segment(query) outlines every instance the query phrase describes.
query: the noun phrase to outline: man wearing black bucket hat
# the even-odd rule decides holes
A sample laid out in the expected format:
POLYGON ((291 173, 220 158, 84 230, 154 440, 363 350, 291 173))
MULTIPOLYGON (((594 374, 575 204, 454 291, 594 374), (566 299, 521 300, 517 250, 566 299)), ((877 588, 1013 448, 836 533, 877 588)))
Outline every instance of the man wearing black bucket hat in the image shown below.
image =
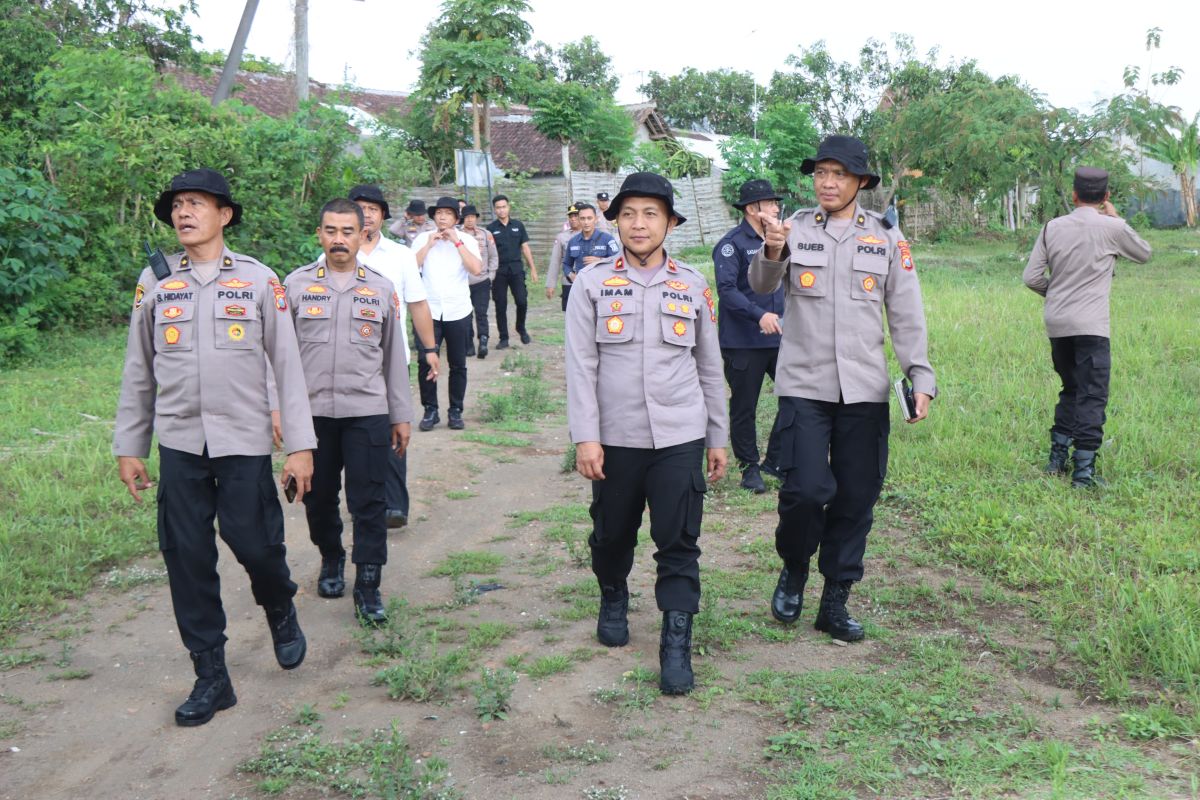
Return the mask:
POLYGON ((670 258, 662 246, 668 232, 686 220, 674 210, 671 182, 653 172, 628 175, 605 216, 616 221, 622 247, 617 256, 593 263, 579 271, 568 300, 566 319, 566 363, 569 425, 579 473, 593 482, 591 563, 602 593, 596 637, 607 646, 621 646, 629 642, 627 577, 632 567, 639 526, 647 504, 650 509, 650 532, 657 548, 656 603, 663 614, 660 638, 660 687, 665 694, 682 694, 692 690, 691 645, 692 616, 699 610, 700 584, 698 563, 705 480, 717 481, 725 474, 728 427, 712 293, 701 273, 670 258))
POLYGON ((884 310, 896 358, 914 389, 916 412, 910 423, 924 419, 936 392, 934 374, 927 357, 927 334, 920 291, 910 245, 882 216, 859 205, 858 192, 877 186, 880 177, 870 171, 866 147, 857 138, 834 135, 821 141, 815 158, 802 161, 801 172, 812 176, 819 207, 799 211, 786 222, 764 212, 764 245, 750 263, 749 286, 762 294, 786 285, 786 320, 775 374, 779 408, 776 425, 780 438, 780 470, 786 475, 780 491, 776 549, 784 564, 771 603, 772 614, 785 624, 799 619, 811 556, 819 550, 818 566, 825 583, 814 627, 842 641, 858 641, 864 635, 862 626, 848 614, 846 604, 853 583, 862 579, 865 545, 887 466, 890 384, 884 346, 884 310))
POLYGON ((390 226, 389 231, 403 244, 411 248, 417 236, 422 232, 436 230, 436 226, 432 220, 428 218, 426 205, 424 201, 415 198, 410 200, 405 212, 405 217, 397 221, 390 226))
MULTIPOLYGON (((742 472, 741 486, 755 493, 764 493, 766 488, 760 471, 756 424, 756 411, 764 377, 769 374, 774 382, 785 294, 782 286, 767 295, 756 294, 748 286, 749 263, 762 244, 762 224, 758 216, 761 211, 778 217, 780 196, 767 180, 755 179, 744 182, 739 189, 739 200, 732 205, 744 214, 742 221, 719 241, 713 249, 717 291, 720 300, 719 337, 726 378, 731 392, 729 407, 732 448, 742 472)), ((778 435, 772 432, 768 444, 765 465, 774 474, 778 457, 778 435)))
POLYGON ((1137 263, 1147 262, 1152 250, 1117 213, 1109 199, 1107 171, 1081 166, 1074 174, 1074 212, 1046 223, 1036 240, 1023 276, 1025 286, 1045 297, 1044 320, 1051 347, 1052 363, 1062 383, 1050 433, 1051 441, 1047 474, 1067 473, 1069 448, 1074 445, 1072 484, 1078 488, 1090 488, 1100 483, 1095 474, 1097 453, 1102 443, 1111 364, 1110 346, 1109 297, 1116 258, 1121 255, 1137 263))
POLYGON ((249 574, 254 600, 265 609, 278 663, 286 670, 300 666, 307 648, 293 601, 296 590, 285 559, 283 516, 271 470, 272 430, 265 365, 269 359, 278 388, 286 457, 280 483, 294 483, 299 499, 310 489, 316 440, 300 356, 284 290, 273 271, 252 258, 232 252, 224 244, 224 228, 240 223, 242 213, 222 175, 206 168, 176 175, 154 205, 155 217, 174 228, 184 252, 168 259, 170 274, 159 280, 148 267, 140 276, 135 292, 113 444, 121 478, 136 501, 152 485, 144 463, 155 431, 159 438, 158 537, 166 566, 177 624, 198 675, 192 693, 174 713, 179 726, 201 725, 237 702, 223 656, 226 620, 220 597, 214 519, 218 520, 220 535, 249 574))

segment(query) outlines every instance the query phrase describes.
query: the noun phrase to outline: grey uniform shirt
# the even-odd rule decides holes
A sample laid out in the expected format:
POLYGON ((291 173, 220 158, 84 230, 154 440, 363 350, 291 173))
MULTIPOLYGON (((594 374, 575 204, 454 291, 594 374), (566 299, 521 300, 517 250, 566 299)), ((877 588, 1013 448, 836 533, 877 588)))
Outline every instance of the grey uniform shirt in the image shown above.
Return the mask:
POLYGON ((604 445, 658 449, 702 439, 710 449, 727 446, 728 423, 723 372, 711 291, 700 272, 671 260, 652 278, 647 278, 618 257, 591 264, 579 272, 569 296, 566 314, 566 369, 570 436, 573 443, 597 441, 604 445))
POLYGON ((300 356, 284 290, 273 271, 252 258, 224 250, 218 275, 201 284, 181 253, 168 258, 171 274, 159 281, 148 267, 141 273, 135 294, 113 442, 113 455, 146 458, 155 431, 162 446, 200 456, 207 447, 209 457, 271 454, 273 444, 265 363, 268 356, 276 382, 282 389, 281 421, 287 453, 316 448, 316 440, 300 356))
POLYGON ((577 232, 571 229, 558 233, 555 237, 549 264, 554 268, 548 268, 545 285, 547 289, 555 288, 565 280, 561 267, 566 244, 577 232))
POLYGON ((898 228, 885 228, 881 216, 857 206, 848 226, 838 239, 825 228, 826 215, 819 209, 802 209, 792 216, 790 232, 780 261, 767 260, 764 246, 750 262, 748 278, 751 289, 759 294, 771 294, 783 281, 786 289, 783 335, 777 360, 775 394, 831 402, 888 402, 890 383, 884 347, 884 311, 897 359, 916 392, 936 396, 935 376, 927 357, 927 331, 920 290, 911 251, 898 228))
POLYGON ((1053 338, 1079 335, 1110 336, 1109 298, 1116 256, 1123 256, 1137 263, 1145 263, 1151 257, 1151 248, 1124 220, 1102 214, 1092 207, 1080 206, 1069 214, 1050 221, 1039 234, 1023 274, 1023 281, 1032 291, 1045 296, 1044 319, 1048 337, 1053 338))
POLYGON ((413 412, 403 340, 405 334, 400 319, 400 301, 392 282, 377 272, 357 262, 353 281, 340 288, 331 281, 333 271, 324 263, 317 262, 289 273, 284 283, 293 317, 313 416, 344 418, 388 414, 391 424, 412 422, 413 412))
POLYGON ((493 235, 485 228, 476 226, 471 232, 460 226, 458 230, 463 233, 473 235, 479 247, 479 254, 482 264, 481 272, 477 275, 468 274, 468 285, 475 285, 494 278, 498 267, 498 252, 493 235))

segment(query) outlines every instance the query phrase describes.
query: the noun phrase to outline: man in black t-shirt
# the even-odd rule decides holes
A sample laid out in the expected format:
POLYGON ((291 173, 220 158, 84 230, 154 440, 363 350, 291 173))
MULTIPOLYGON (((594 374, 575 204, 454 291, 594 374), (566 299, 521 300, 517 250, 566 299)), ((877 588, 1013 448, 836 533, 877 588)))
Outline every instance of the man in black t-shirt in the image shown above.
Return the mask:
POLYGON ((516 330, 522 343, 527 344, 532 341, 526 329, 526 320, 528 304, 524 268, 522 257, 528 263, 533 281, 538 281, 538 275, 530 247, 528 234, 522 222, 509 218, 510 206, 507 196, 497 194, 492 200, 495 219, 486 226, 495 238, 500 263, 492 284, 492 289, 499 339, 496 349, 503 349, 509 347, 509 334, 507 318, 507 297, 510 287, 516 307, 516 330))

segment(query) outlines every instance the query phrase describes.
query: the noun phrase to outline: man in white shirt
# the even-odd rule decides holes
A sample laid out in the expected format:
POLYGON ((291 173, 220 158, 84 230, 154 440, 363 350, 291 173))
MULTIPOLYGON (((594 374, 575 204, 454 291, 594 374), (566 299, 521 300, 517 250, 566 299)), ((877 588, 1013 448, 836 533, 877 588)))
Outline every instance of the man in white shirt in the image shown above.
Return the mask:
MULTIPOLYGON (((381 232, 384 222, 391 218, 388 203, 377 185, 357 185, 350 190, 348 197, 363 209, 364 221, 358 260, 391 280, 397 291, 396 303, 400 321, 399 330, 406 331, 406 314, 411 315, 417 345, 423 356, 420 360, 428 375, 428 380, 436 381, 439 365, 438 348, 434 346, 434 327, 424 284, 413 253, 409 248, 385 237, 381 232)), ((406 526, 411 501, 406 485, 407 457, 389 449, 389 469, 386 480, 387 526, 393 529, 406 526)), ((404 338, 405 364, 411 360, 406 332, 404 338)))
MULTIPOLYGON (((436 230, 419 233, 412 245, 417 263, 421 270, 433 322, 434 349, 440 348, 443 338, 446 342, 450 376, 449 383, 448 428, 458 430, 464 428, 463 405, 467 383, 466 350, 470 335, 470 317, 473 312, 469 284, 469 275, 479 275, 483 267, 477 243, 473 236, 460 236, 455 226, 459 218, 457 201, 450 197, 441 197, 431 209, 436 230)), ((427 364, 419 363, 419 388, 425 412, 418 428, 428 432, 439 422, 436 374, 431 375, 427 364)))

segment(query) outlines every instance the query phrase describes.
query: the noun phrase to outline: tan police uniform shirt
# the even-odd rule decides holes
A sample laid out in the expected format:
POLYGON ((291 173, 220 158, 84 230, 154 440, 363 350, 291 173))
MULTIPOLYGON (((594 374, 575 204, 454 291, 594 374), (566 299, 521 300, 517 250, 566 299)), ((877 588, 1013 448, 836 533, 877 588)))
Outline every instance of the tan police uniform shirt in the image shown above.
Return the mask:
POLYGON ((389 227, 389 231, 394 235, 403 240, 401 243, 411 247, 417 236, 421 233, 427 231, 436 230, 436 225, 433 220, 427 217, 425 221, 419 224, 402 217, 389 227))
POLYGON ((826 215, 821 209, 802 209, 792 216, 790 230, 780 261, 768 260, 762 247, 751 261, 748 277, 752 291, 769 295, 783 282, 786 288, 783 335, 777 360, 775 394, 831 402, 888 402, 890 383, 884 345, 884 311, 897 360, 916 392, 936 396, 935 376, 927 357, 927 331, 920 289, 910 248, 898 228, 886 228, 880 215, 856 206, 849 225, 838 238, 825 229, 826 215))
POLYGON ((1124 220, 1102 214, 1094 207, 1080 206, 1069 214, 1055 219, 1046 224, 1038 236, 1023 274, 1023 281, 1032 291, 1045 296, 1044 319, 1048 337, 1053 338, 1081 335, 1110 337, 1109 297, 1116 258, 1122 256, 1138 263, 1145 263, 1151 257, 1151 248, 1124 220))
POLYGON ((556 287, 565 281, 562 269, 564 253, 567 243, 578 231, 568 229, 557 234, 554 239, 550 261, 550 267, 548 267, 545 286, 548 290, 556 287))
POLYGON ((284 283, 294 320, 313 416, 344 418, 387 414, 392 424, 412 422, 413 413, 400 312, 401 304, 393 283, 381 274, 357 262, 353 281, 340 287, 332 281, 334 271, 321 261, 292 271, 284 283))
POLYGON ((493 235, 487 229, 477 225, 473 230, 468 231, 462 226, 457 227, 460 232, 473 235, 479 247, 479 254, 482 264, 480 275, 472 275, 468 272, 468 285, 475 285, 494 278, 498 267, 498 252, 493 235))
POLYGON ((168 258, 171 275, 159 281, 148 267, 142 273, 136 288, 113 443, 113 455, 145 458, 149 453, 153 431, 162 446, 200 456, 207 447, 209 457, 271 454, 273 443, 265 364, 268 356, 281 394, 281 418, 286 452, 315 449, 316 441, 304 375, 285 292, 274 272, 253 258, 224 250, 217 275, 206 282, 200 282, 181 253, 168 258))
POLYGON ((710 288, 699 271, 668 258, 665 266, 650 279, 625 264, 622 256, 591 264, 580 271, 569 295, 566 317, 566 367, 569 429, 573 443, 597 441, 604 445, 659 449, 704 438, 707 448, 724 448, 728 440, 728 421, 722 363, 710 288))

